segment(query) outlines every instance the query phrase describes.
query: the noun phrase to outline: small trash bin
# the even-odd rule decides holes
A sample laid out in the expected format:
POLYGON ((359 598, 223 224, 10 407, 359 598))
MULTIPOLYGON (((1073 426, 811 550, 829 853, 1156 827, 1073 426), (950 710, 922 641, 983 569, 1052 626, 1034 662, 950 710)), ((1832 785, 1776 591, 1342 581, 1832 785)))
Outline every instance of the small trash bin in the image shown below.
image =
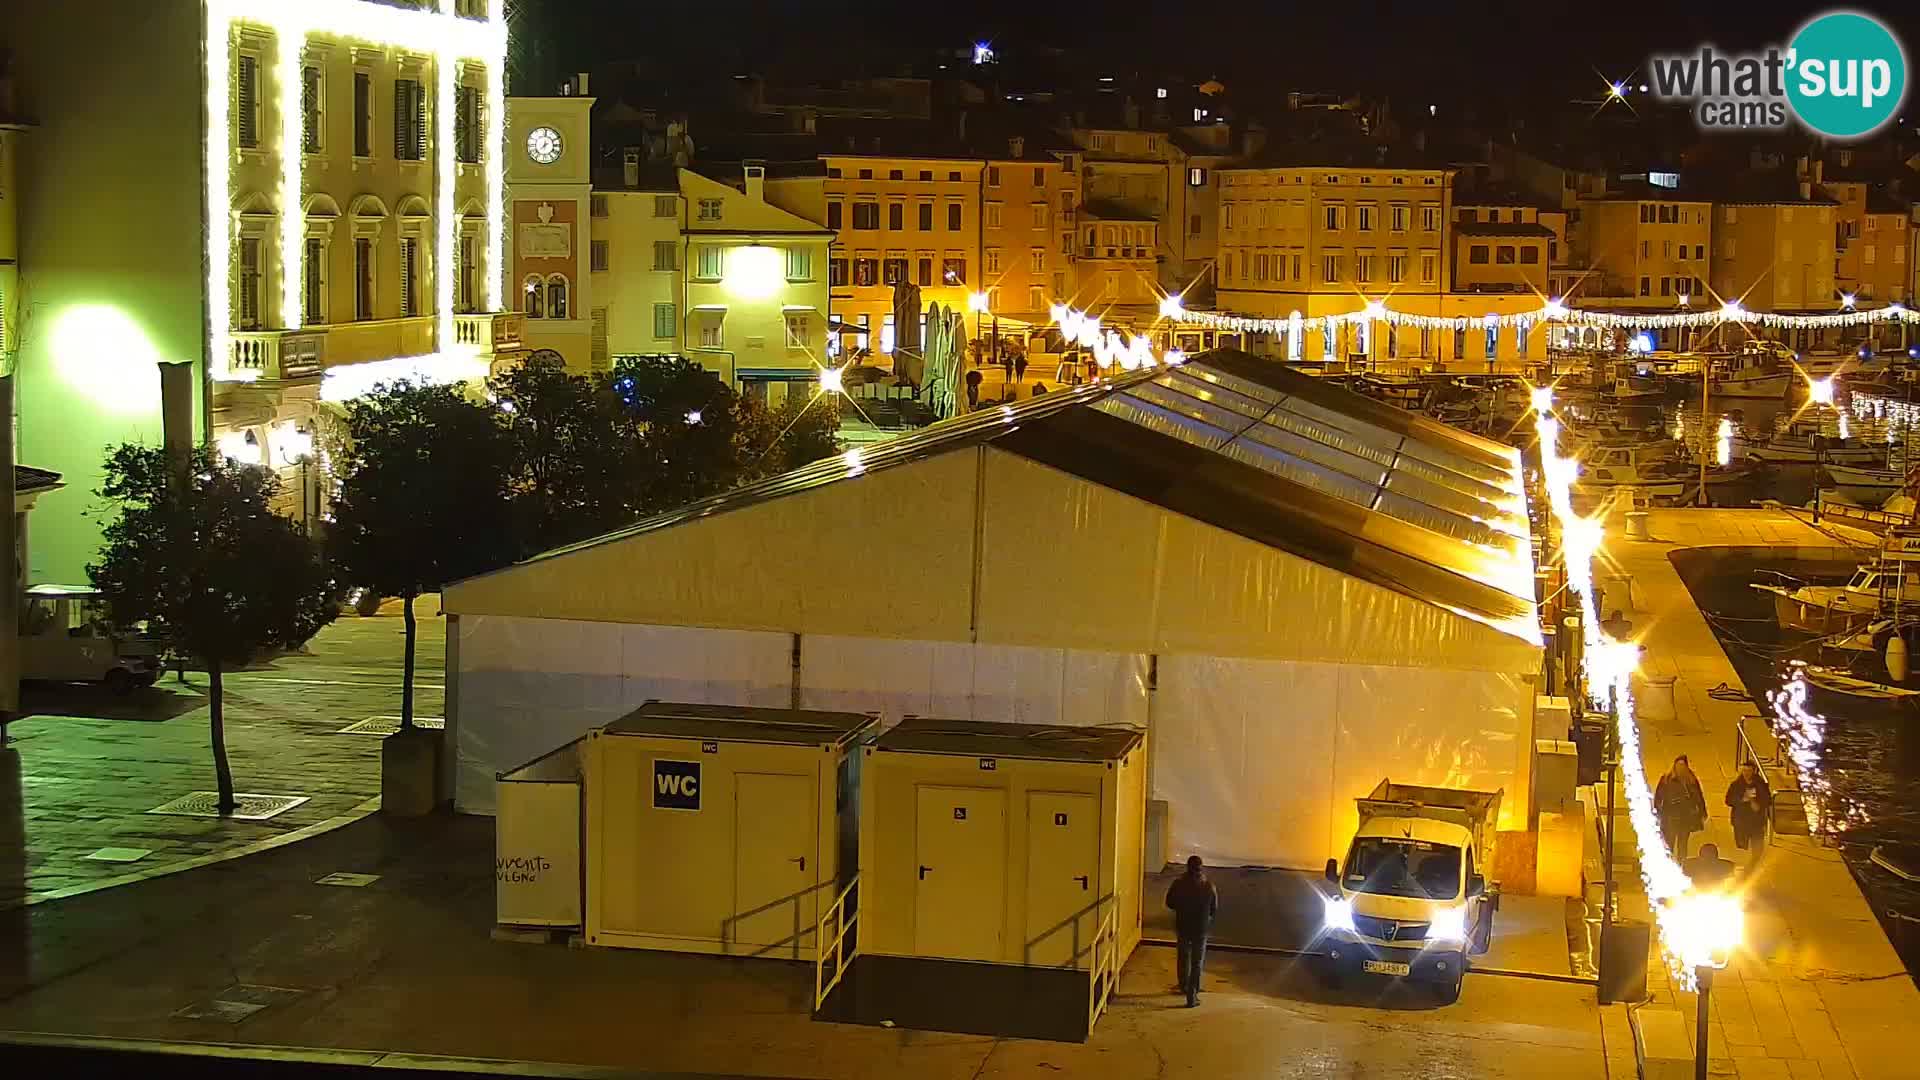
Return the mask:
POLYGON ((1643 921, 1623 920, 1603 928, 1600 941, 1597 988, 1599 1004, 1630 1003, 1646 1000, 1647 995, 1647 971, 1651 949, 1651 925, 1643 921))

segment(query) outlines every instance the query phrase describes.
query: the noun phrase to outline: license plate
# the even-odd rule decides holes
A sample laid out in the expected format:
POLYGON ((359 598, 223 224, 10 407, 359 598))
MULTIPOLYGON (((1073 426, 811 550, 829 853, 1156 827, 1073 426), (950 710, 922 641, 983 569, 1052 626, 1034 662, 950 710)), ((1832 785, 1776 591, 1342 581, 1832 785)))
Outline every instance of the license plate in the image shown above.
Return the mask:
POLYGON ((1368 960, 1363 963, 1363 969, 1365 973, 1381 974, 1404 977, 1410 975, 1410 964, 1386 961, 1368 960))

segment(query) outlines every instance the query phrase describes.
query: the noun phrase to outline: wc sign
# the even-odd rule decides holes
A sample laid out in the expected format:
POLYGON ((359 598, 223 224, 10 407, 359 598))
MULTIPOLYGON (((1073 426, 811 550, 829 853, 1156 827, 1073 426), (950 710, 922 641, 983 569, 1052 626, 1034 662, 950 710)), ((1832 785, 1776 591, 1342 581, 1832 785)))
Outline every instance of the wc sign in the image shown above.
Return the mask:
POLYGON ((700 805, 701 763, 695 762, 655 759, 653 766, 653 807, 660 809, 699 811, 700 805))

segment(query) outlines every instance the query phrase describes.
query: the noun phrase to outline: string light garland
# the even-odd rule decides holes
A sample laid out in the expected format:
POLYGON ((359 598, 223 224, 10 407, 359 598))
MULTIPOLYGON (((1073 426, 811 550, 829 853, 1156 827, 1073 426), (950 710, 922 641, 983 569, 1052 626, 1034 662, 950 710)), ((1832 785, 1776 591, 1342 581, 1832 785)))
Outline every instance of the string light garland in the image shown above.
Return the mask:
MULTIPOLYGON (((486 19, 463 17, 452 10, 454 0, 438 0, 439 10, 428 11, 353 0, 205 0, 207 46, 205 50, 204 232, 211 331, 209 369, 214 381, 254 381, 260 373, 231 366, 233 230, 232 30, 236 24, 263 27, 275 35, 272 68, 278 99, 277 233, 281 248, 280 329, 293 330, 303 326, 302 292, 306 218, 303 196, 304 128, 302 56, 307 36, 319 33, 430 56, 438 69, 435 136, 437 214, 434 261, 438 340, 450 371, 468 360, 454 349, 454 274, 455 87, 460 60, 484 65, 487 84, 487 123, 493 136, 485 150, 488 273, 485 286, 488 311, 502 311, 505 232, 505 65, 508 31, 503 0, 488 0, 486 19)), ((396 361, 416 366, 435 357, 408 357, 396 361)))
POLYGON ((1394 310, 1378 299, 1368 300, 1359 311, 1305 317, 1296 311, 1284 317, 1276 317, 1186 310, 1175 296, 1161 304, 1162 317, 1206 328, 1233 332, 1301 335, 1343 325, 1382 321, 1394 326, 1463 332, 1474 329, 1528 327, 1544 322, 1568 325, 1632 329, 1656 329, 1686 327, 1711 327, 1731 322, 1789 329, 1821 329, 1868 325, 1897 321, 1920 323, 1920 314, 1897 303, 1866 311, 1849 310, 1827 315, 1780 314, 1748 310, 1734 300, 1708 311, 1624 314, 1569 308, 1557 297, 1530 311, 1478 315, 1436 316, 1394 310))
MULTIPOLYGON (((1050 317, 1068 343, 1089 349, 1099 369, 1106 370, 1116 365, 1128 371, 1165 364, 1177 364, 1185 361, 1184 353, 1173 349, 1157 355, 1150 339, 1138 334, 1127 336, 1103 326, 1099 317, 1059 304, 1050 306, 1050 317)), ((1169 309, 1163 300, 1162 313, 1169 309)))
POLYGON ((1604 540, 1604 527, 1598 518, 1581 517, 1571 506, 1571 486, 1579 471, 1578 462, 1557 452, 1561 425, 1551 412, 1552 389, 1542 387, 1530 391, 1550 509, 1560 529, 1561 554, 1568 584, 1579 602, 1584 639, 1583 673, 1589 702, 1598 709, 1612 706, 1623 790, 1639 851, 1638 862, 1649 902, 1660 929, 1663 948, 1676 981, 1692 990, 1695 968, 1719 965, 1741 938, 1744 917, 1737 898, 1723 893, 1697 891, 1665 843, 1644 766, 1632 685, 1641 650, 1634 642, 1615 640, 1601 627, 1591 565, 1604 540))

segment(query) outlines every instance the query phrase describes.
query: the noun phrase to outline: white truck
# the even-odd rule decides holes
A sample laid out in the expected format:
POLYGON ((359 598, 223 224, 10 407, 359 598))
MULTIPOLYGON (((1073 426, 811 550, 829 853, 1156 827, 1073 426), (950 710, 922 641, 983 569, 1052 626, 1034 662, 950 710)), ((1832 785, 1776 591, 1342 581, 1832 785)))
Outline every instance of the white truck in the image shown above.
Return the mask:
POLYGON ((1324 873, 1337 892, 1327 897, 1318 966, 1323 979, 1333 986, 1356 974, 1375 974, 1430 983, 1444 1004, 1458 1000, 1470 956, 1487 951, 1498 903, 1498 890, 1486 880, 1503 791, 1483 792, 1393 783, 1383 779, 1370 796, 1358 799, 1359 825, 1344 861, 1329 858, 1324 873))

